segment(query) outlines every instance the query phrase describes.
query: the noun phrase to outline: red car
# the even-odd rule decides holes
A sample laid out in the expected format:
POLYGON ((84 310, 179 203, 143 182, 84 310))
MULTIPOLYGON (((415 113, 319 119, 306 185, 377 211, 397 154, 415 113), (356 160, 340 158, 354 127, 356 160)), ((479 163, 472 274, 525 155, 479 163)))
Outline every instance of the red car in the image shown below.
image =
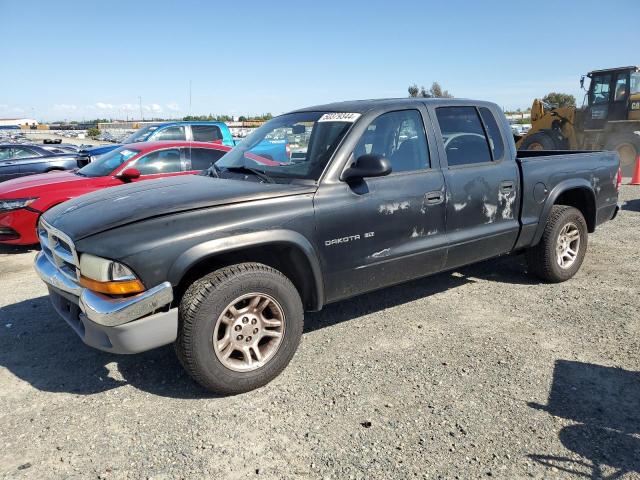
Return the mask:
MULTIPOLYGON (((55 172, 40 174, 14 179, 0 183, 0 243, 26 245, 38 243, 36 227, 40 215, 51 207, 70 199, 96 190, 120 185, 127 183, 178 175, 193 174, 206 169, 232 148, 228 146, 201 142, 158 141, 125 145, 103 155, 91 163, 76 171, 55 172)), ((270 161, 257 157, 256 161, 263 163, 270 161)))

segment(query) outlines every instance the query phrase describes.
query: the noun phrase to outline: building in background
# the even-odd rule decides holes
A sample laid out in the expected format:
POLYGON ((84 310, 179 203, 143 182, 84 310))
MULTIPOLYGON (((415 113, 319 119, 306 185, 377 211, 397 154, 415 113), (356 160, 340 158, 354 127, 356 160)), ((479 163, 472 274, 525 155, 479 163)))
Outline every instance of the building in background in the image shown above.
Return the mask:
POLYGON ((0 118, 0 126, 11 126, 16 125, 22 127, 26 127, 37 126, 39 122, 34 119, 26 118, 3 118, 5 119, 0 118))

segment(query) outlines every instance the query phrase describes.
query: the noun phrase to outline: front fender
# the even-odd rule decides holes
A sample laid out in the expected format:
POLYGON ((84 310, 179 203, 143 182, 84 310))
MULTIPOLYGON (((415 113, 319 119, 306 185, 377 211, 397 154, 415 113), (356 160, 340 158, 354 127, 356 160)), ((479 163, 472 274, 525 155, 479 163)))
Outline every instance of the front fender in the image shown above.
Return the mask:
POLYGON ((310 266, 315 291, 316 309, 320 309, 324 302, 324 291, 322 275, 318 257, 312 244, 302 234, 289 230, 279 229, 247 233, 210 240, 192 247, 181 254, 174 262, 169 270, 168 279, 173 285, 177 285, 186 273, 195 265, 205 259, 222 254, 241 250, 250 247, 264 246, 272 244, 287 244, 297 248, 304 254, 310 266))
MULTIPOLYGON (((592 184, 587 180, 583 178, 572 178, 560 182, 554 187, 548 195, 541 212, 539 221, 533 240, 532 245, 536 245, 541 239, 546 225, 552 209, 560 195, 570 190, 579 189, 586 191, 591 202, 595 207, 595 195, 592 184)), ((586 222, 590 222, 588 218, 586 222)))

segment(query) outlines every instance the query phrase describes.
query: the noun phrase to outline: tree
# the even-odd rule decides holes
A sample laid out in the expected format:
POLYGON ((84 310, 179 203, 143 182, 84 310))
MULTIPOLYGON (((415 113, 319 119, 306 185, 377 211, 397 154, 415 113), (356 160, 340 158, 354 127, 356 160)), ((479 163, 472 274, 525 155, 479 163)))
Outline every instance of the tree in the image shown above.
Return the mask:
POLYGON ((576 107, 576 100, 574 96, 569 94, 559 93, 555 92, 551 92, 546 95, 542 98, 543 103, 547 103, 556 107, 576 107))
POLYGON ((418 88, 417 84, 414 84, 408 87, 409 97, 434 98, 453 98, 453 95, 448 92, 447 90, 443 90, 438 82, 433 82, 429 90, 426 90, 424 86, 418 88))
POLYGON ((100 134, 100 130, 96 127, 92 127, 87 131, 87 135, 91 138, 95 138, 99 136, 100 134))

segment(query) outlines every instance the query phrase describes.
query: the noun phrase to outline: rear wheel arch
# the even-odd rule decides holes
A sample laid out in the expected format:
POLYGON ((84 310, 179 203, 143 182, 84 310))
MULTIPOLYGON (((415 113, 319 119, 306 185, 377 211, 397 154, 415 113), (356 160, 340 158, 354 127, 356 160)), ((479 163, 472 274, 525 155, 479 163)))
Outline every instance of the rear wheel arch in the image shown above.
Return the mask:
POLYGON ((596 207, 595 194, 591 185, 587 180, 580 179, 562 182, 551 191, 544 206, 533 243, 534 246, 539 242, 554 205, 563 205, 573 207, 581 212, 586 222, 589 234, 595 231, 596 223, 596 207))
POLYGON ((197 245, 186 251, 175 261, 169 272, 169 280, 175 287, 175 297, 177 302, 193 282, 205 275, 218 269, 241 263, 252 262, 262 263, 283 273, 294 285, 302 298, 305 309, 318 310, 322 307, 324 300, 324 290, 320 267, 315 251, 306 238, 296 232, 284 231, 270 231, 214 240, 197 245))

